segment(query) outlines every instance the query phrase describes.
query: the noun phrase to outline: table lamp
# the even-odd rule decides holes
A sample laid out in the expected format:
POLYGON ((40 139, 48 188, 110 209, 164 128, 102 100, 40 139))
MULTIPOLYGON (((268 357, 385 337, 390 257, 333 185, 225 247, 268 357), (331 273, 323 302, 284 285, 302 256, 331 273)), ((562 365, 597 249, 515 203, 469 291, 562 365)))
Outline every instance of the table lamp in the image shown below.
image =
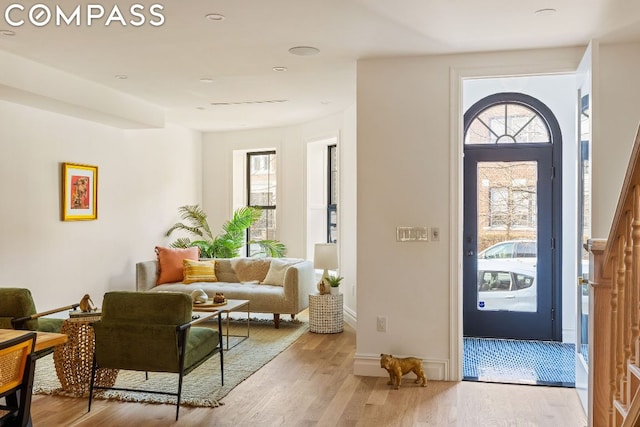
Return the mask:
POLYGON ((334 243, 321 243, 315 244, 314 257, 314 268, 319 269, 323 269, 323 274, 319 286, 320 291, 320 284, 324 284, 324 280, 328 275, 328 270, 336 270, 338 267, 338 262, 337 245, 334 243))

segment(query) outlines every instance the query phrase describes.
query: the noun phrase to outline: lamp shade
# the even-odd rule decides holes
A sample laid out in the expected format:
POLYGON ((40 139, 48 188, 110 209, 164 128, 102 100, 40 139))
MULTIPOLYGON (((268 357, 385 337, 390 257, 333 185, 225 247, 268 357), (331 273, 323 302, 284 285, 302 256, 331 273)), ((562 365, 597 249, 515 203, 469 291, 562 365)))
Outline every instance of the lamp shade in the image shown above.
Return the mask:
POLYGON ((331 270, 336 270, 338 267, 338 262, 337 245, 334 243, 327 243, 325 244, 315 244, 314 255, 314 268, 318 269, 331 270))

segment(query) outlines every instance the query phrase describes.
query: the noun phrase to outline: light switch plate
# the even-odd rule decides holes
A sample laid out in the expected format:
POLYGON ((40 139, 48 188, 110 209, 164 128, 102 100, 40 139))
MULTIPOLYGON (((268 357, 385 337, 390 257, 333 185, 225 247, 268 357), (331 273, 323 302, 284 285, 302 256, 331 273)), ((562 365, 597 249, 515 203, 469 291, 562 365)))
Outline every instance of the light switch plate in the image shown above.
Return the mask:
POLYGON ((424 242, 429 241, 429 227, 397 227, 396 232, 396 237, 397 241, 401 242, 412 241, 422 241, 424 242))

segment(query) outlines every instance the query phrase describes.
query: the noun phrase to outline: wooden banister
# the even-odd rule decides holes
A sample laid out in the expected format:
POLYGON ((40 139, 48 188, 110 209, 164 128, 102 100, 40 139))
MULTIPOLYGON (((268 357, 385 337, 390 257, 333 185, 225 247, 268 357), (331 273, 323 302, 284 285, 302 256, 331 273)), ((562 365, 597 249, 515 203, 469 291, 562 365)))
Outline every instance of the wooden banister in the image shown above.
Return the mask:
POLYGON ((606 241, 593 239, 587 245, 590 255, 590 267, 589 366, 589 425, 596 427, 611 427, 636 426, 640 417, 640 400, 638 391, 640 387, 640 128, 635 141, 610 231, 606 241))

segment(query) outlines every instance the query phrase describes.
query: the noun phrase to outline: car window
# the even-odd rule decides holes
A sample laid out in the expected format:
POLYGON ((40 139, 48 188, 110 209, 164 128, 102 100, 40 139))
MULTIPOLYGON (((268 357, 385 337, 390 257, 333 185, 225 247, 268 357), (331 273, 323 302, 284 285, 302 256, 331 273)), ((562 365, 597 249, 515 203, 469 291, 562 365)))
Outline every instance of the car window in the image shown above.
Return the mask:
POLYGON ((516 258, 533 258, 537 257, 537 247, 536 242, 519 242, 516 247, 516 258))
POLYGON ((525 289, 531 287, 533 283, 534 279, 532 276, 529 276, 524 274, 520 274, 516 273, 515 275, 514 273, 515 279, 515 284, 514 289, 517 290, 525 289))
POLYGON ((507 243, 496 245, 496 246, 486 250, 484 254, 483 258, 488 259, 509 258, 513 257, 513 251, 514 243, 507 243))
POLYGON ((507 291, 511 290, 511 275, 509 272, 501 271, 486 271, 482 272, 479 272, 479 291, 507 291))

